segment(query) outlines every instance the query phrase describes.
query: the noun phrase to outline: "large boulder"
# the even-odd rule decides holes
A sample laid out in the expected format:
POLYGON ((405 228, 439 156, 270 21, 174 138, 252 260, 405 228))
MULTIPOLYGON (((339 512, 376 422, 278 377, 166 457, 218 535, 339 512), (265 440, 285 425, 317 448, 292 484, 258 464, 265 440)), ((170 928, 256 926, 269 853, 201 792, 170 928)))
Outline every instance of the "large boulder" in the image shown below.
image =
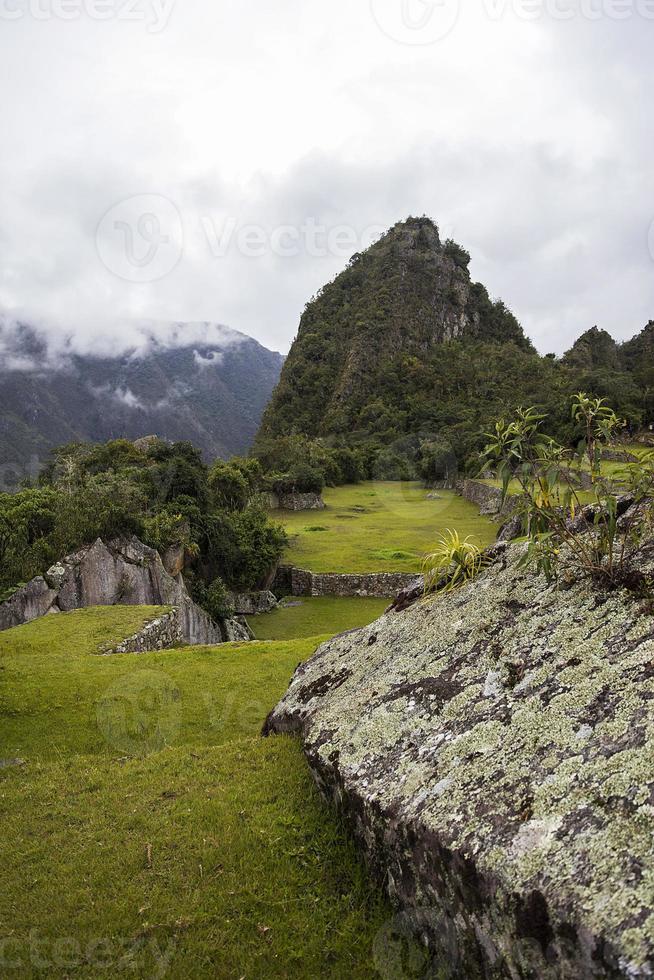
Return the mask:
POLYGON ((404 612, 390 612, 369 627, 334 638, 297 670, 288 691, 267 721, 265 733, 300 733, 318 787, 343 811, 372 867, 402 911, 379 940, 378 957, 395 955, 393 930, 429 946, 433 965, 421 975, 461 978, 652 978, 654 967, 654 621, 646 605, 626 591, 599 592, 590 580, 565 578, 565 587, 548 586, 543 578, 517 567, 525 545, 497 546, 494 565, 460 590, 412 603, 404 612))
POLYGON ((176 608, 180 636, 188 644, 215 644, 238 637, 247 638, 241 622, 215 623, 204 610, 191 599, 181 573, 174 577, 167 572, 157 551, 145 545, 135 536, 118 538, 106 543, 99 538, 90 546, 68 556, 51 567, 42 578, 35 580, 0 607, 0 628, 17 625, 49 611, 69 611, 86 606, 125 605, 170 605, 176 608))
POLYGON ((243 616, 252 616, 264 614, 269 612, 277 606, 277 600, 272 591, 264 590, 266 591, 260 591, 240 593, 232 593, 233 604, 236 615, 243 616))
POLYGON ((57 594, 46 582, 43 577, 37 577, 19 589, 5 602, 0 605, 0 630, 8 629, 31 621, 53 610, 57 594))

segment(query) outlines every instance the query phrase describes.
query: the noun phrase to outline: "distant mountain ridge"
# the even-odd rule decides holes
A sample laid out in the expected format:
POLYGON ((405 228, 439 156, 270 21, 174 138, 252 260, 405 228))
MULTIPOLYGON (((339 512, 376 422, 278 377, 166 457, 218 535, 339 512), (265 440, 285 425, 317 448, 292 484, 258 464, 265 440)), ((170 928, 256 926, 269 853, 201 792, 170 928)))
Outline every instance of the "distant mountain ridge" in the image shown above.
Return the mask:
POLYGON ((190 440, 209 459, 247 453, 284 361, 283 355, 268 350, 253 339, 228 328, 207 324, 205 331, 188 331, 208 338, 200 342, 184 344, 185 324, 168 333, 178 337, 175 347, 155 339, 117 356, 80 355, 64 345, 54 346, 40 328, 0 317, 0 463, 18 468, 44 460, 52 447, 73 441, 98 442, 121 437, 133 439, 153 433, 171 441, 190 440))

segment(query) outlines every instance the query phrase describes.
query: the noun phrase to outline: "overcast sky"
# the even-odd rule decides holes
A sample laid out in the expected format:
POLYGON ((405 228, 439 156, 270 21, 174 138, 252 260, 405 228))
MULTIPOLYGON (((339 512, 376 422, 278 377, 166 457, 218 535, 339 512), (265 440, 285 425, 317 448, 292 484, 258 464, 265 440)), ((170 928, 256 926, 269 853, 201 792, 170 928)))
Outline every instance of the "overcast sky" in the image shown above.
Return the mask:
POLYGON ((114 349, 129 342, 128 318, 221 321, 275 349, 287 351, 306 300, 345 266, 348 257, 397 220, 425 213, 472 253, 472 274, 511 307, 542 352, 566 350, 579 333, 596 323, 623 340, 654 318, 654 128, 652 124, 654 0, 544 0, 442 0, 93 0, 0 0, 0 54, 4 92, 0 105, 0 305, 74 330, 78 346, 114 349))

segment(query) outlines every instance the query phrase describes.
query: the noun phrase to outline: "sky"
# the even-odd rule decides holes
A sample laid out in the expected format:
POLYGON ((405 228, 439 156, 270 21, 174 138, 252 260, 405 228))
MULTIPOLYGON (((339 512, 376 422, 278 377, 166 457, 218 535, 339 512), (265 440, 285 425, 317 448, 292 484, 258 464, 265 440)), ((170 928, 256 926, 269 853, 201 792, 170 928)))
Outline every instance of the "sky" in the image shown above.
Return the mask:
POLYGON ((410 215, 426 214, 472 254, 471 274, 513 310, 540 351, 561 353, 594 323, 625 340, 654 318, 654 131, 650 99, 654 86, 654 0, 242 0, 0 0, 0 52, 4 96, 0 103, 0 308, 64 332, 80 350, 104 352, 128 347, 142 322, 207 321, 227 324, 275 350, 288 351, 307 300, 385 229, 410 215))

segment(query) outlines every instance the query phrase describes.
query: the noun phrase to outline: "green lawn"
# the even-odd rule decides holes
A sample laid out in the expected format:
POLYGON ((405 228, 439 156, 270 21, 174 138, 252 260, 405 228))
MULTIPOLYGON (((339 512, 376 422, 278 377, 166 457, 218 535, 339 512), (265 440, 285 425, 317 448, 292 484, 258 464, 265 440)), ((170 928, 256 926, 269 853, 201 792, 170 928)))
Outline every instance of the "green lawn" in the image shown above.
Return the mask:
POLYGON ((0 759, 22 759, 25 765, 0 768, 0 860, 3 872, 0 906, 1 970, 15 976, 96 976, 257 978, 376 977, 371 951, 377 931, 392 913, 371 886, 341 825, 317 795, 298 742, 287 738, 261 739, 258 734, 266 714, 284 690, 297 663, 310 655, 321 638, 101 657, 95 651, 133 632, 154 610, 115 607, 51 616, 0 635, 0 759))
POLYGON ((472 535, 480 545, 487 546, 496 538, 497 526, 487 518, 480 516, 477 507, 451 491, 438 491, 439 499, 428 499, 428 492, 420 483, 369 482, 354 485, 325 489, 324 496, 327 509, 323 511, 273 514, 285 525, 291 540, 283 560, 315 572, 419 572, 422 558, 435 544, 438 533, 448 528, 457 529, 462 536, 472 535))
POLYGON ((258 640, 282 640, 328 634, 332 635, 369 624, 381 616, 389 604, 389 599, 321 597, 303 598, 287 597, 279 607, 269 613, 248 619, 251 626, 258 640))

